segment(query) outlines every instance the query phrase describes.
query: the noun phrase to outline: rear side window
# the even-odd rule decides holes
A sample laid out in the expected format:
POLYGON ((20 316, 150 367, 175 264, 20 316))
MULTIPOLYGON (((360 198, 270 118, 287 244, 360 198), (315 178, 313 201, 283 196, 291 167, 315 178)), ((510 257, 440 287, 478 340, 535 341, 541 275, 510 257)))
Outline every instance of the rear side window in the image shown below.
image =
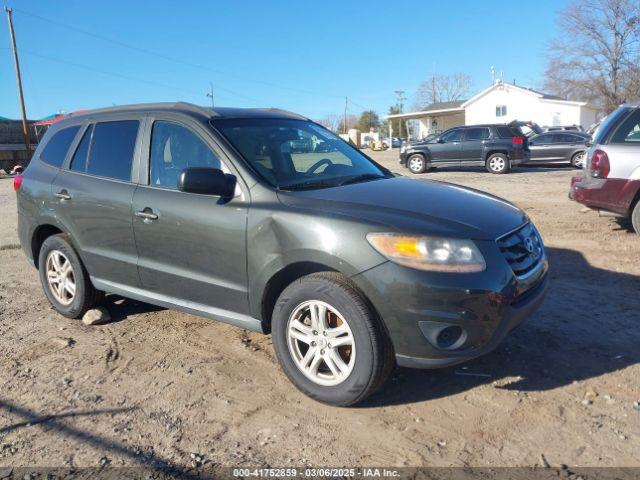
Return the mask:
POLYGON ((471 128, 466 130, 465 140, 483 140, 489 138, 489 128, 471 128))
POLYGON ((61 130, 53 135, 45 147, 40 155, 40 159, 46 163, 56 167, 60 167, 65 159, 68 150, 80 127, 78 126, 73 126, 61 130))
POLYGON ((139 126, 139 122, 126 120, 98 123, 94 126, 92 142, 89 155, 87 173, 98 176, 127 181, 131 180, 131 169, 134 150, 139 126))
POLYGON ((611 139, 610 143, 619 144, 627 144, 627 143, 639 145, 640 143, 640 108, 639 108, 626 118, 618 128, 611 139))
POLYGON ((84 134, 82 139, 73 156, 70 165, 70 169, 74 171, 85 172, 86 170, 86 162, 89 150, 90 143, 91 139, 91 134, 93 130, 93 125, 90 125, 84 134))

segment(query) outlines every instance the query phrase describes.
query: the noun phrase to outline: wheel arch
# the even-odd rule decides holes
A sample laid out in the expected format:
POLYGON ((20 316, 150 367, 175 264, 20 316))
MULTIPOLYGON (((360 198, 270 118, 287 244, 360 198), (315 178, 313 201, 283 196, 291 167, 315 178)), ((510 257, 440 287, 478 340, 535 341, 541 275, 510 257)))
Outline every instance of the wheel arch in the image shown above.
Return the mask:
POLYGON ((39 267, 39 255, 42 245, 46 239, 53 235, 65 233, 59 226, 49 223, 44 223, 35 228, 31 238, 31 252, 35 267, 37 270, 39 267))
POLYGON ((260 310, 263 327, 265 333, 271 332, 271 318, 276 301, 284 289, 293 282, 309 274, 323 272, 339 272, 333 268, 325 264, 311 261, 299 261, 287 265, 282 268, 273 274, 266 283, 262 291, 260 310))
POLYGON ((506 149, 498 148, 491 148, 493 149, 488 149, 485 154, 484 161, 486 162, 492 155, 497 154, 504 154, 509 160, 509 155, 507 150, 506 149))

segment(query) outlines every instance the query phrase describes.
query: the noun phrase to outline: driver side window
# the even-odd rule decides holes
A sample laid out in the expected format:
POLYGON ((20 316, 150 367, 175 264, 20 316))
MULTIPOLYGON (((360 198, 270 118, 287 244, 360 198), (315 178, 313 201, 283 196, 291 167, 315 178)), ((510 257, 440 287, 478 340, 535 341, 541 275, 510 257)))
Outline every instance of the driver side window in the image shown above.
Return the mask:
POLYGON ((200 138, 190 130, 176 123, 163 121, 156 121, 153 125, 151 138, 150 157, 150 170, 149 185, 177 190, 178 177, 183 169, 189 167, 208 167, 226 170, 220 160, 200 138))
POLYGON ((452 142, 461 141, 462 137, 463 130, 459 129, 455 129, 457 130, 453 130, 446 133, 441 136, 441 140, 446 143, 452 142))

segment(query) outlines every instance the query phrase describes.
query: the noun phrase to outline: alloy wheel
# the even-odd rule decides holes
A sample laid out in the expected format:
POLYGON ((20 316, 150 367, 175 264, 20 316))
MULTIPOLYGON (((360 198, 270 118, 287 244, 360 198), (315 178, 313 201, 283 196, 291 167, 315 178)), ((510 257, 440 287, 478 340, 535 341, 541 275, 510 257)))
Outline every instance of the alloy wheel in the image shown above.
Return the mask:
POLYGON ((303 303, 296 307, 289 318, 286 332, 288 349, 298 369, 309 379, 318 385, 329 386, 338 385, 347 379, 355 365, 356 348, 354 336, 345 318, 332 306, 322 301, 312 300, 303 303))
POLYGON ((65 254, 58 250, 52 250, 48 255, 46 261, 46 277, 50 291, 54 298, 61 304, 66 306, 72 303, 75 297, 76 289, 75 275, 71 263, 65 254))

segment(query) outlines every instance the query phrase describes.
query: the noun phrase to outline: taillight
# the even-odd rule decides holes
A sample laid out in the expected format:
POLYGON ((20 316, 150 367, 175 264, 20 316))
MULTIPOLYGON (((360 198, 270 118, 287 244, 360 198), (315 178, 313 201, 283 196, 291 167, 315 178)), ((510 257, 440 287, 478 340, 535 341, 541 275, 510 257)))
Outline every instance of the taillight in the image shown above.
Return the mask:
POLYGON ((23 179, 23 174, 21 174, 14 177, 13 183, 14 191, 18 191, 20 189, 23 179))
POLYGON ((591 173, 593 177, 602 178, 606 178, 610 171, 610 165, 609 161, 608 156, 605 151, 599 150, 594 150, 591 161, 591 173))
POLYGON ((518 145, 523 145, 524 141, 523 137, 521 137, 515 136, 517 137, 513 137, 512 142, 513 140, 513 144, 518 145))

